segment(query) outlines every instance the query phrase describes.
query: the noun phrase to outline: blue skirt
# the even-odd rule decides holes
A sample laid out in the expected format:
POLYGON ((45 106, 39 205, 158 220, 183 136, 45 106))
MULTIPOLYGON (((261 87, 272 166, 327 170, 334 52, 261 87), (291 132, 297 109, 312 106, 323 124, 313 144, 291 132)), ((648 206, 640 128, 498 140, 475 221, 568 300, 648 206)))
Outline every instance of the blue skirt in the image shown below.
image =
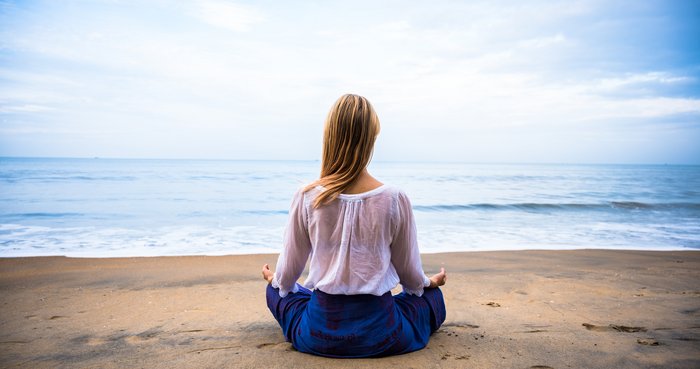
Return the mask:
POLYGON ((427 345, 430 335, 439 328, 444 321, 446 312, 442 293, 439 288, 425 289, 422 297, 403 293, 393 296, 388 292, 382 296, 368 295, 331 295, 318 290, 312 291, 300 286, 298 293, 290 293, 284 298, 279 297, 279 290, 267 285, 267 306, 280 325, 286 338, 298 351, 327 357, 346 358, 375 357, 407 353, 421 349, 427 345))

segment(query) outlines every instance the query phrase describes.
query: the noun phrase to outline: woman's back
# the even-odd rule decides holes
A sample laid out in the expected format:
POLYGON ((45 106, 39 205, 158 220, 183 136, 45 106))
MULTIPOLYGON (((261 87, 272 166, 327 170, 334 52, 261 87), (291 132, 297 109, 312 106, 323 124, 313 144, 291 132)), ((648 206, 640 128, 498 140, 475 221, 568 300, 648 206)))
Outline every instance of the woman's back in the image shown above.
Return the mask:
MULTIPOLYGON (((314 200, 323 189, 318 187, 305 192, 301 191, 296 194, 294 202, 298 209, 293 209, 291 215, 299 218, 295 226, 287 229, 284 241, 299 244, 310 243, 291 255, 284 256, 305 260, 309 255, 304 251, 309 250, 310 257, 309 274, 304 285, 308 289, 317 289, 330 294, 371 294, 380 296, 389 291, 401 281, 407 291, 419 295, 430 282, 423 273, 416 243, 416 231, 408 197, 401 191, 393 187, 383 185, 369 191, 356 194, 341 194, 334 200, 318 209, 313 207, 314 200)), ((278 266, 278 271, 285 270, 287 266, 278 266)), ((282 290, 286 287, 282 281, 282 290)))

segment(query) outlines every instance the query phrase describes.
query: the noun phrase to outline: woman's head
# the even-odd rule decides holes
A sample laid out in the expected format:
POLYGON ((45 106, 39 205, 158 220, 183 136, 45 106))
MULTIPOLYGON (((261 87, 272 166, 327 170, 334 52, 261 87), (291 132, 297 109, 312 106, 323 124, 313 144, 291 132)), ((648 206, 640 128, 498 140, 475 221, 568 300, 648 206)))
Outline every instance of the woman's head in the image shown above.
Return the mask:
POLYGON ((375 142, 380 130, 380 125, 378 117, 372 106, 366 98, 352 94, 347 94, 342 96, 335 102, 327 116, 324 129, 322 163, 320 179, 312 185, 322 185, 326 190, 318 196, 314 205, 317 206, 334 199, 348 187, 362 172, 370 162, 373 152, 375 142))

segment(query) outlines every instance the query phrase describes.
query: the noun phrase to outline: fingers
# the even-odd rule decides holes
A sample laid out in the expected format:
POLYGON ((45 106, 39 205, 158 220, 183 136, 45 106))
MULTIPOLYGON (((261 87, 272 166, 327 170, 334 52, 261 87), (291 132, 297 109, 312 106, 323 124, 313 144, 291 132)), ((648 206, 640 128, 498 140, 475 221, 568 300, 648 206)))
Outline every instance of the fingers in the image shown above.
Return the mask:
POLYGON ((267 281, 268 283, 271 282, 272 278, 273 278, 273 274, 270 269, 269 266, 269 264, 264 264, 262 269, 262 273, 263 279, 267 281))

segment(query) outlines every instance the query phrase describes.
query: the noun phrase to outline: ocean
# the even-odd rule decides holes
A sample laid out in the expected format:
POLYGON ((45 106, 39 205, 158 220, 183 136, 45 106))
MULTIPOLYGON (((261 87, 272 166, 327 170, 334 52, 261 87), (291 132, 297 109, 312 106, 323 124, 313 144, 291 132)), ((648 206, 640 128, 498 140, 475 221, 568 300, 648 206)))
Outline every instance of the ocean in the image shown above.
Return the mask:
MULTIPOLYGON (((78 257, 100 257, 279 253, 291 197, 297 189, 317 177, 320 163, 316 161, 263 161, 27 158, 0 158, 0 257, 59 255, 78 257)), ((488 164, 375 162, 370 165, 370 172, 383 182, 403 189, 411 199, 417 224, 421 252, 589 248, 655 250, 700 249, 700 166, 640 165, 488 164)))

